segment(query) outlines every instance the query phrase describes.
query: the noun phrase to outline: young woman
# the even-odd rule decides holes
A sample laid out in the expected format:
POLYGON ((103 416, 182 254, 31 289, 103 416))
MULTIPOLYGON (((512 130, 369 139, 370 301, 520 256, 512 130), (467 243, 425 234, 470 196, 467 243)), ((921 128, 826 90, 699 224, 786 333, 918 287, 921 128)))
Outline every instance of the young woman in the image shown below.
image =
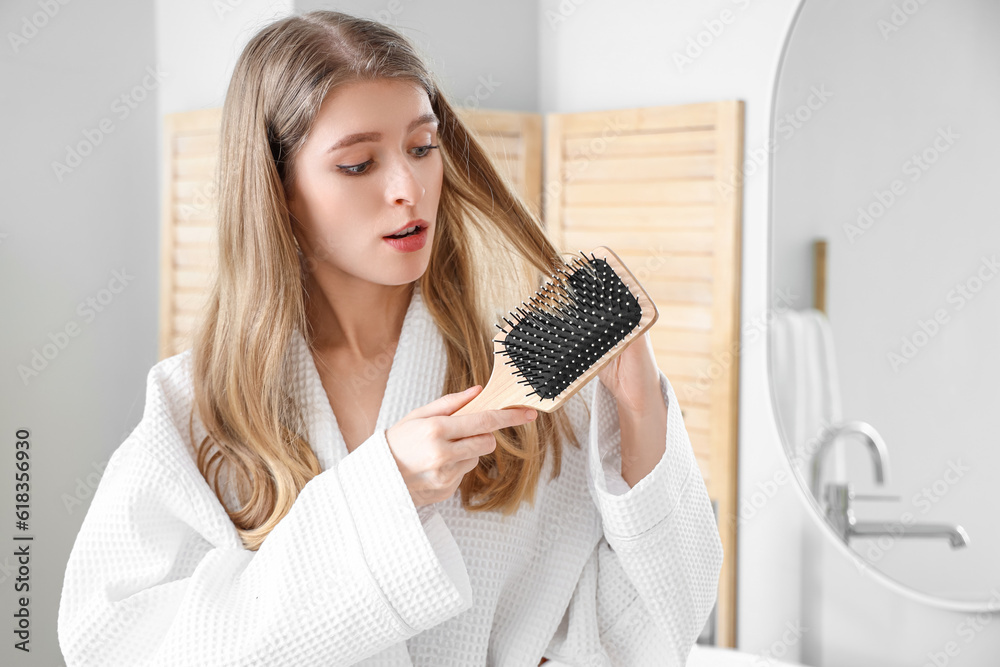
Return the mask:
POLYGON ((57 631, 67 665, 237 666, 422 665, 438 666, 571 664, 682 665, 714 603, 722 555, 717 526, 672 387, 655 363, 648 335, 633 344, 553 415, 516 408, 453 415, 485 386, 492 368, 494 323, 506 306, 497 289, 524 295, 560 265, 559 253, 455 112, 405 37, 380 24, 327 10, 275 21, 251 39, 237 62, 223 109, 219 178, 218 269, 210 301, 192 348, 156 364, 148 375, 144 418, 110 460, 68 560, 57 631))

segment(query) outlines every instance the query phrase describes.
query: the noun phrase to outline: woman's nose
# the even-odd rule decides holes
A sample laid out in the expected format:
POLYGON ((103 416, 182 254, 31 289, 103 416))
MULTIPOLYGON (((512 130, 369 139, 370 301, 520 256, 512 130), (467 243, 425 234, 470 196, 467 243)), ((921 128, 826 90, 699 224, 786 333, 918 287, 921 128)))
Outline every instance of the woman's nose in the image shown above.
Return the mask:
POLYGON ((387 193, 390 203, 395 204, 403 203, 414 204, 418 203, 424 194, 425 190, 416 172, 416 168, 402 160, 395 163, 392 169, 392 174, 389 180, 387 193))

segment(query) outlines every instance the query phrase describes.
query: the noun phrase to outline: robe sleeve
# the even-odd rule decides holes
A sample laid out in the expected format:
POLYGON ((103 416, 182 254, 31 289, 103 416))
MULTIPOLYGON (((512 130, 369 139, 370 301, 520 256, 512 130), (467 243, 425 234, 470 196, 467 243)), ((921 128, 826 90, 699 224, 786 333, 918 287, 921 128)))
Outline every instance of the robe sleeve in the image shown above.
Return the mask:
POLYGON ((183 444, 152 372, 143 421, 110 459, 72 548, 65 573, 57 623, 59 644, 68 667, 245 666, 299 667, 354 663, 423 631, 471 607, 472 595, 467 571, 454 538, 436 510, 417 512, 381 429, 342 460, 309 481, 257 551, 245 550, 223 507, 191 461, 164 454, 183 444))
POLYGON ((564 617, 544 655, 548 658, 578 664, 682 667, 715 604, 723 553, 713 509, 687 434, 674 390, 661 370, 660 387, 668 409, 665 453, 655 467, 631 489, 620 475, 621 450, 616 401, 596 377, 580 394, 591 410, 575 420, 589 424, 580 442, 588 447, 589 487, 602 519, 604 533, 584 567, 564 617))

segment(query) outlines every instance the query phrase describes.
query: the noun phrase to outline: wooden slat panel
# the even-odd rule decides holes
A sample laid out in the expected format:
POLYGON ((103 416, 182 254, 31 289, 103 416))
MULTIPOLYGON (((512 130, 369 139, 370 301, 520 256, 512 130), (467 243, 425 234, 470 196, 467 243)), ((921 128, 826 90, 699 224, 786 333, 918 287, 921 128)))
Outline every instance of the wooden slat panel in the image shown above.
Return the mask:
POLYGON ((652 205, 703 204, 713 202, 716 194, 713 182, 707 179, 679 179, 659 182, 652 181, 616 183, 572 182, 564 187, 564 203, 569 206, 579 206, 592 205, 605 206, 618 204, 633 205, 652 205))
POLYGON ((677 255, 669 254, 664 258, 652 256, 648 254, 638 254, 627 249, 623 252, 618 254, 630 269, 635 266, 633 273, 647 266, 657 266, 656 271, 657 276, 663 279, 705 280, 707 281, 713 279, 713 256, 693 255, 677 255))
POLYGON ((697 460, 700 471, 707 484, 711 483, 711 463, 699 457, 697 460))
POLYGON ((512 187, 523 199, 528 207, 540 216, 541 208, 542 117, 538 114, 516 112, 459 108, 455 110, 476 135, 490 154, 499 170, 507 177, 512 187))
POLYGON ((606 133, 615 131, 619 128, 626 128, 630 132, 657 132, 661 133, 680 132, 713 128, 716 124, 717 112, 716 102, 675 106, 664 106, 562 114, 564 125, 563 131, 565 135, 606 133))
POLYGON ((173 307, 176 312, 185 312, 190 313, 200 311, 207 302, 208 295, 208 291, 190 291, 177 289, 174 294, 173 307))
POLYGON ((208 270, 198 271, 175 267, 174 272, 175 281, 174 283, 177 288, 194 289, 208 289, 210 285, 210 274, 208 270))
POLYGON ((711 496, 718 502, 720 530, 727 556, 720 581, 718 638, 721 646, 735 645, 735 577, 736 513, 739 314, 739 236, 741 184, 728 191, 742 161, 742 102, 722 102, 678 106, 547 115, 546 226, 560 250, 575 254, 604 244, 614 250, 642 284, 660 312, 650 334, 657 362, 674 387, 697 460, 711 496))
POLYGON ((185 333, 193 331, 195 325, 197 321, 195 316, 192 314, 181 312, 175 312, 173 318, 174 333, 185 333))
MULTIPOLYGON (((658 269, 636 276, 649 293, 655 293, 656 299, 668 302, 699 304, 710 304, 712 300, 712 284, 708 281, 687 279, 682 277, 671 277, 658 269)), ((664 326, 670 325, 665 322, 664 326)))
POLYGON ((174 144, 174 151, 177 156, 200 155, 216 155, 218 148, 219 137, 216 132, 192 133, 175 137, 174 144))
MULTIPOLYGON (((707 406, 691 405, 684 406, 684 415, 685 425, 693 429, 701 430, 706 432, 710 431, 711 413, 707 406)), ((706 446, 708 445, 706 440, 706 446)))
POLYGON ((173 181, 174 198, 176 202, 184 202, 193 205, 198 205, 202 200, 215 201, 217 189, 211 180, 212 174, 206 174, 201 176, 195 176, 191 178, 178 178, 173 181))
MULTIPOLYGON (((711 447, 710 443, 711 437, 708 429, 701 429, 688 427, 689 437, 692 443, 692 447, 697 457, 706 463, 711 464, 712 460, 710 449, 711 447)), ((687 416, 685 413, 685 420, 687 416)))
POLYGON ((516 186, 515 189, 519 188, 523 188, 523 172, 522 165, 519 159, 494 158, 494 162, 498 168, 499 171, 503 174, 516 186))
POLYGON ((213 155, 195 155, 188 157, 176 156, 174 163, 174 170, 175 178, 179 181, 192 181, 205 182, 210 180, 214 177, 217 166, 217 158, 213 155))
POLYGON ((216 210, 214 206, 214 201, 210 204, 205 202, 196 203, 175 202, 172 211, 175 220, 181 223, 204 226, 215 226, 216 222, 216 210))
MULTIPOLYGON (((716 144, 713 130, 706 129, 689 132, 666 134, 623 134, 609 137, 601 141, 592 136, 569 136, 559 148, 564 160, 578 164, 583 169, 583 163, 599 155, 607 158, 622 157, 662 156, 674 154, 689 154, 712 153, 716 144)), ((572 173, 572 169, 566 168, 567 172, 572 173)))
POLYGON ((711 361, 710 357, 698 355, 688 355, 674 351, 657 348, 654 342, 654 350, 658 362, 662 362, 662 368, 665 373, 669 370, 680 375, 694 378, 702 376, 710 365, 711 361))
POLYGON ((202 245, 214 243, 216 232, 215 227, 205 226, 179 225, 175 229, 175 238, 177 244, 202 245))
POLYGON ((616 253, 627 248, 638 254, 645 249, 656 250, 660 248, 668 249, 673 253, 695 253, 705 255, 711 254, 713 247, 713 233, 709 230, 660 230, 654 231, 631 228, 620 228, 616 225, 607 225, 603 231, 595 229, 591 230, 566 229, 564 236, 564 246, 575 247, 586 250, 602 244, 614 249, 616 253))
POLYGON ((586 167, 573 172, 571 164, 564 166, 564 174, 572 173, 576 183, 599 182, 615 182, 645 180, 661 181, 666 179, 687 178, 714 179, 715 157, 712 153, 695 154, 658 155, 641 158, 633 156, 609 156, 599 155, 587 163, 586 167))
POLYGON ((458 107, 456 112, 468 126, 473 127, 478 132, 485 135, 501 134, 516 135, 521 133, 523 129, 525 116, 531 116, 536 114, 525 114, 517 112, 497 110, 477 109, 458 107))
POLYGON ((563 206, 561 216, 565 229, 591 229, 606 230, 610 227, 621 228, 632 228, 638 230, 663 230, 677 228, 695 228, 714 229, 716 214, 714 204, 688 205, 660 205, 638 206, 629 203, 624 205, 608 206, 563 206))
MULTIPOLYGON (((651 340, 655 348, 670 352, 675 352, 680 354, 697 355, 707 359, 711 353, 710 340, 701 331, 680 329, 672 322, 664 322, 662 326, 654 326, 650 334, 651 340)), ((657 325, 661 324, 658 320, 657 325)))
POLYGON ((189 246, 185 245, 176 247, 173 254, 175 266, 184 268, 214 266, 216 259, 216 255, 214 251, 214 246, 189 246))
POLYGON ((522 139, 519 133, 505 134, 482 134, 482 130, 480 130, 480 137, 484 144, 494 157, 507 160, 518 161, 522 153, 522 139))
MULTIPOLYGON (((671 327, 700 330, 707 332, 711 330, 712 324, 712 307, 696 305, 669 303, 664 302, 657 306, 661 318, 670 323, 671 327)), ((651 298, 655 301, 656 295, 650 294, 651 298)))

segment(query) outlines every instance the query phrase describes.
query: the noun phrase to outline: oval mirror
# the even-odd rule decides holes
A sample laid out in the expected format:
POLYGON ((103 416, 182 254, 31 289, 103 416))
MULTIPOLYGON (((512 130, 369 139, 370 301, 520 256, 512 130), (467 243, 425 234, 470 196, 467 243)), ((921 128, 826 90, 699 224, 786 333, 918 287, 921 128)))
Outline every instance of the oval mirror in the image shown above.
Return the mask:
POLYGON ((788 37, 777 78, 771 132, 771 227, 769 368, 776 415, 785 448, 804 491, 811 496, 833 534, 870 565, 902 585, 945 604, 997 601, 1000 595, 1000 533, 994 509, 1000 505, 1000 348, 1000 122, 1000 4, 989 0, 843 2, 804 0, 788 37))

